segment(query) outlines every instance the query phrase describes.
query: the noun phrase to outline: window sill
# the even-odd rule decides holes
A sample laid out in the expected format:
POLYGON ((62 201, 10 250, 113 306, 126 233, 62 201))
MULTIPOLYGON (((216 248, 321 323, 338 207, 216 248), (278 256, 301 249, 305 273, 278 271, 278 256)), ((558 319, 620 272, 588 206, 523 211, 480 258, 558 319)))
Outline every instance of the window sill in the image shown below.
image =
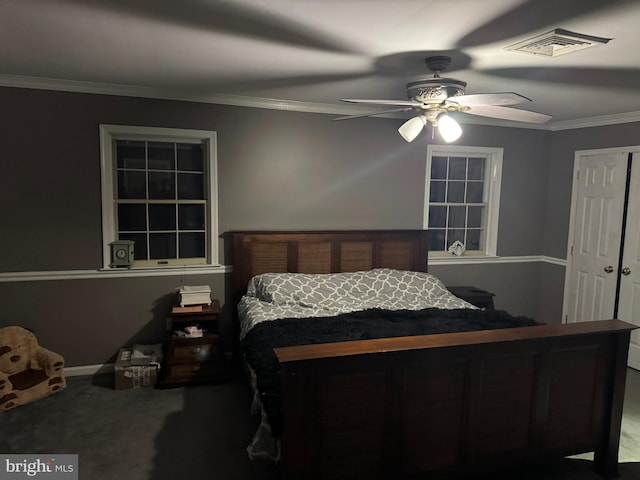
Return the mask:
POLYGON ((429 265, 463 264, 495 263, 500 260, 500 257, 493 255, 485 255, 481 254, 471 255, 466 254, 459 256, 451 254, 443 254, 441 255, 429 255, 428 260, 429 265))
POLYGON ((503 256, 489 255, 478 255, 474 256, 470 255, 454 256, 455 255, 443 256, 429 256, 428 261, 428 266, 441 265, 463 265, 488 264, 527 263, 543 263, 552 264, 560 266, 566 266, 566 260, 542 255, 503 256))
POLYGON ((225 265, 188 265, 184 266, 168 265, 161 266, 125 267, 105 267, 100 269, 99 272, 104 275, 127 276, 162 276, 178 274, 195 274, 218 273, 225 273, 231 271, 231 266, 225 265))
POLYGON ((106 266, 98 270, 102 271, 108 271, 145 270, 181 270, 211 268, 224 268, 226 265, 216 264, 193 264, 191 265, 149 265, 143 266, 121 267, 112 267, 106 266))

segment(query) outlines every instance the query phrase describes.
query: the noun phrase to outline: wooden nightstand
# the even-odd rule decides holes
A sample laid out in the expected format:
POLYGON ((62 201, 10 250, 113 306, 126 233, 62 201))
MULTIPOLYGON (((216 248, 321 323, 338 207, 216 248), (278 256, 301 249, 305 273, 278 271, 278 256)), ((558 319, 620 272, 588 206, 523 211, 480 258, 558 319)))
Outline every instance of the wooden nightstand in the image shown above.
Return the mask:
POLYGON ((172 387, 198 383, 227 381, 229 376, 226 360, 220 348, 220 336, 218 323, 220 311, 219 301, 215 300, 209 305, 203 307, 201 312, 171 313, 171 331, 165 343, 164 362, 161 372, 161 378, 158 383, 158 387, 172 387), (196 338, 188 338, 175 335, 176 330, 182 331, 189 326, 193 326, 203 329, 203 336, 196 338))
POLYGON ((480 308, 490 309, 493 310, 494 308, 493 298, 495 294, 479 288, 471 286, 447 286, 446 288, 456 296, 480 308))

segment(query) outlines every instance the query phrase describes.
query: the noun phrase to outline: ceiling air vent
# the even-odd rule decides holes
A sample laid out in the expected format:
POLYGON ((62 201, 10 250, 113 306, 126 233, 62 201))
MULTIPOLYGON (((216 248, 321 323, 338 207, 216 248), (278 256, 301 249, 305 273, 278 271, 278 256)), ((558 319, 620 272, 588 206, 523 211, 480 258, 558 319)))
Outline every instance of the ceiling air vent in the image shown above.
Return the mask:
POLYGON ((506 47, 505 50, 511 50, 531 54, 549 56, 553 57, 565 54, 579 50, 608 43, 611 39, 581 34, 558 28, 540 35, 524 40, 506 47))

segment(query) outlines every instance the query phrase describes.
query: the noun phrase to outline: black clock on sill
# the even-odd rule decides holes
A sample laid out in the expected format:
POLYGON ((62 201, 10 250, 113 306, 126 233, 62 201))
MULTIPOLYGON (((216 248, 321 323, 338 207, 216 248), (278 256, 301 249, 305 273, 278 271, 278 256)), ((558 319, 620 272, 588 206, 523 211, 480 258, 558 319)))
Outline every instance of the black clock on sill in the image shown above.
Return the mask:
POLYGON ((111 260, 110 267, 131 267, 134 260, 134 241, 126 240, 117 240, 109 244, 111 248, 111 260))

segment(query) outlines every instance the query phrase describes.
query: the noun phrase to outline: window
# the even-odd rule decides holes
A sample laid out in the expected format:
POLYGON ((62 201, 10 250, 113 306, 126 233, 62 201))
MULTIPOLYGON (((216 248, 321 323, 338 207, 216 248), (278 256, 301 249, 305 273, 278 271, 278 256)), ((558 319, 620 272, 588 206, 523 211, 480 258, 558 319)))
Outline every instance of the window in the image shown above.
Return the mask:
POLYGON ((144 267, 190 265, 208 265, 217 263, 217 205, 216 132, 160 128, 100 125, 102 166, 103 240, 104 268, 110 264, 109 243, 115 240, 134 240, 134 267, 144 267))
POLYGON ((448 248, 456 241, 462 242, 466 250, 465 255, 496 255, 496 248, 498 215, 502 161, 502 148, 466 147, 447 145, 429 145, 427 153, 427 170, 424 226, 429 229, 430 252, 436 255, 449 255, 448 248))

